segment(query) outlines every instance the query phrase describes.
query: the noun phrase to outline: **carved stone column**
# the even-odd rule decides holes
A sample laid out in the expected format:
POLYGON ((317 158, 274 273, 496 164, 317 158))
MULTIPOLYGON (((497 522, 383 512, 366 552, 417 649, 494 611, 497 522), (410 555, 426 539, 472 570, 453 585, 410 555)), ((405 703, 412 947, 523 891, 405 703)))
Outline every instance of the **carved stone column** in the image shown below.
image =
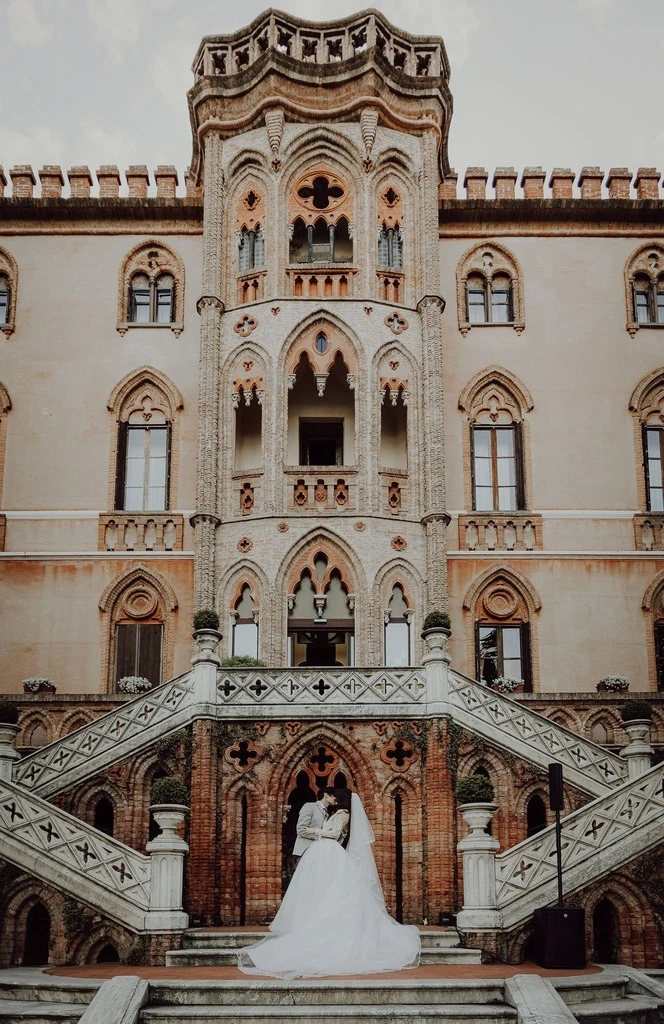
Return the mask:
POLYGON ((443 386, 442 332, 441 317, 446 303, 439 294, 440 284, 438 206, 439 158, 438 153, 439 135, 433 126, 422 136, 422 174, 421 185, 423 254, 421 277, 422 297, 417 306, 422 328, 422 410, 425 442, 423 451, 424 511, 422 518, 426 534, 427 590, 427 610, 447 610, 448 591, 446 529, 449 519, 446 509, 443 386))
POLYGON ((220 330, 224 307, 222 300, 223 211, 224 191, 222 160, 222 139, 219 133, 212 130, 204 136, 204 198, 202 296, 198 301, 197 308, 201 318, 200 335, 196 511, 191 521, 195 529, 194 609, 214 608, 216 589, 215 554, 215 533, 219 522, 218 468, 220 389, 220 330))

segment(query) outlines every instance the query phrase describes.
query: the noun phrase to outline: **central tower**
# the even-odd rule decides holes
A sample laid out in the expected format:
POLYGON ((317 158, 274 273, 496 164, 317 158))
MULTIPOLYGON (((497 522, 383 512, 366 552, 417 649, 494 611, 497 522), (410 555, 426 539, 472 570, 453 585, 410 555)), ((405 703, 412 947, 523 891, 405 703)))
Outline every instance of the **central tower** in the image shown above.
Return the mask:
POLYGON ((419 660, 419 633, 424 612, 447 605, 445 484, 438 221, 438 186, 447 171, 447 139, 452 108, 447 56, 441 39, 400 33, 371 9, 341 21, 313 24, 270 10, 237 34, 204 38, 194 61, 195 84, 188 95, 193 134, 192 173, 204 196, 199 407, 195 565, 195 606, 218 608, 228 654, 250 654, 273 665, 410 664, 419 660))

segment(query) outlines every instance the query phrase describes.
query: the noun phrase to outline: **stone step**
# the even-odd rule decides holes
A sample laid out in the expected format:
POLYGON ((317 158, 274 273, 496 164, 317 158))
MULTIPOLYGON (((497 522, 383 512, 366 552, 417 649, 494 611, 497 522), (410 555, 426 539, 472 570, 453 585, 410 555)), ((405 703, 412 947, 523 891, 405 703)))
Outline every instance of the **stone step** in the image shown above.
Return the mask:
POLYGON ((392 1005, 345 1004, 336 1006, 271 1006, 259 1007, 243 1005, 227 1006, 150 1007, 140 1012, 139 1024, 201 1024, 228 1021, 250 1024, 331 1024, 345 1022, 349 1024, 372 1024, 376 1021, 387 1021, 400 1024, 442 1024, 516 1024, 516 1012, 505 1006, 482 1006, 461 1004, 429 1005, 425 1007, 418 1004, 400 1004, 397 1011, 392 1005))
MULTIPOLYGON (((183 933, 182 944, 184 949, 203 948, 207 950, 215 948, 232 949, 254 944, 266 937, 268 933, 267 929, 255 930, 237 930, 222 928, 206 928, 202 929, 189 929, 183 933)), ((436 928, 428 927, 420 930, 421 944, 423 949, 436 948, 452 948, 460 945, 460 937, 456 928, 436 928)))
POLYGON ((369 1006, 436 1005, 459 1004, 496 1006, 504 1004, 502 980, 484 979, 463 980, 455 979, 421 979, 408 976, 409 971, 403 971, 397 980, 394 976, 377 979, 315 979, 279 980, 250 975, 236 980, 203 980, 184 983, 177 980, 156 979, 150 982, 150 1009, 161 1007, 242 1006, 291 1008, 338 1007, 348 1004, 369 1006))
POLYGON ((628 995, 620 999, 574 1004, 570 1004, 570 1009, 581 1024, 627 1024, 661 1024, 662 1018, 662 1004, 656 999, 640 995, 628 995))
MULTIPOLYGON (((219 946, 210 948, 197 947, 193 949, 174 950, 166 953, 165 964, 169 967, 198 967, 221 966, 236 966, 239 947, 225 948, 219 946)), ((420 960, 420 964, 433 965, 466 964, 480 965, 482 961, 482 950, 460 947, 438 948, 423 948, 420 960)))
POLYGON ((32 1024, 77 1024, 85 1010, 85 1005, 78 1003, 52 1002, 44 1000, 18 999, 10 999, 0 998, 0 1024, 21 1024, 25 1022, 32 1024))
POLYGON ((81 1004, 81 1012, 94 996, 101 983, 99 980, 51 976, 44 974, 40 971, 28 972, 22 969, 16 972, 9 970, 0 973, 0 1007, 3 1001, 24 1000, 38 1002, 81 1004))
POLYGON ((554 985, 559 995, 568 1006, 575 1006, 589 1002, 617 1000, 624 998, 627 986, 627 977, 613 974, 608 975, 603 973, 595 975, 560 977, 554 978, 554 985))

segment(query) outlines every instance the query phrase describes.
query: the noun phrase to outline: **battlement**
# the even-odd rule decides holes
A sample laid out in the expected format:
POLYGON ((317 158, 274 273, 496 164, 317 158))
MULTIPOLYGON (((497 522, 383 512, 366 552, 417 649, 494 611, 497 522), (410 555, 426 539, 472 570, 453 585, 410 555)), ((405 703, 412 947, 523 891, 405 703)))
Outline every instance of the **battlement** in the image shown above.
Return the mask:
MULTIPOLYGON (((145 165, 131 165, 125 172, 126 186, 122 186, 122 177, 117 165, 102 165, 95 173, 98 189, 97 197, 103 199, 145 199, 149 198, 174 199, 179 182, 178 172, 173 165, 159 165, 153 173, 153 179, 145 165)), ((65 185, 65 177, 60 165, 44 165, 38 172, 40 190, 36 192, 37 180, 31 165, 17 165, 8 170, 9 182, 2 166, 0 166, 0 198, 29 199, 33 198, 50 199, 62 199, 65 185), (6 191, 11 181, 11 192, 6 191)), ((90 199, 93 186, 93 177, 88 165, 70 167, 66 173, 70 199, 90 199)), ((187 198, 200 199, 201 192, 187 170, 184 177, 187 198)))
POLYGON ((484 167, 468 167, 463 178, 464 195, 458 196, 458 173, 452 169, 439 186, 439 200, 467 200, 564 199, 599 200, 603 199, 638 200, 659 200, 662 175, 655 167, 640 167, 634 175, 627 167, 612 167, 607 174, 597 166, 584 166, 578 174, 568 168, 554 168, 548 178, 547 189, 545 194, 546 172, 539 166, 525 168, 520 176, 513 167, 497 167, 490 182, 495 194, 487 196, 488 173, 484 167), (517 195, 517 180, 521 191, 517 195))
POLYGON ((228 76, 242 73, 264 54, 271 49, 306 64, 325 65, 343 62, 376 47, 397 71, 412 77, 449 77, 450 69, 443 41, 439 37, 417 36, 395 29, 377 10, 366 10, 346 19, 314 23, 296 18, 280 11, 268 10, 253 21, 248 27, 233 34, 204 37, 192 65, 196 80, 210 76, 228 76))

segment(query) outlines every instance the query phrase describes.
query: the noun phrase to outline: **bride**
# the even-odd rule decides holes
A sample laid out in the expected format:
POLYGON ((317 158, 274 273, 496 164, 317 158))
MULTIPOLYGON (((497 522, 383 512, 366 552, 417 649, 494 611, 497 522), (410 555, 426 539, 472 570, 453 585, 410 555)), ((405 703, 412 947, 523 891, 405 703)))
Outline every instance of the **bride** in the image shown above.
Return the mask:
POLYGON ((401 925, 388 915, 371 846, 374 835, 359 796, 345 788, 335 790, 337 809, 311 837, 316 839, 302 856, 280 908, 269 929, 272 934, 258 944, 243 949, 238 956, 238 966, 246 973, 285 978, 361 974, 396 970, 418 965, 420 942, 418 927, 401 925), (348 837, 347 849, 343 844, 348 837))

